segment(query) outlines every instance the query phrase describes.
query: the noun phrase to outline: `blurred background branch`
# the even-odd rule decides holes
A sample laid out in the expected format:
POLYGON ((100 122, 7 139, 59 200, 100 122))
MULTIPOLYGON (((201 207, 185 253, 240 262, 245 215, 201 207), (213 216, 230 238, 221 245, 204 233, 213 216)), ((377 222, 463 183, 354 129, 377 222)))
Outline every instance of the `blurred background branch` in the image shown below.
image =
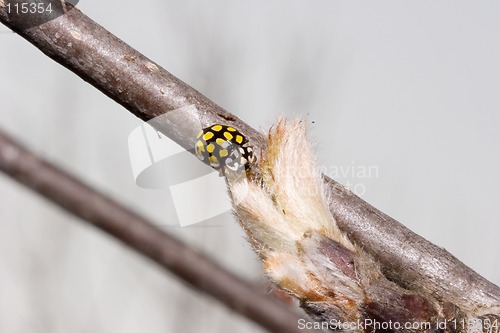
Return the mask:
POLYGON ((273 332, 309 332, 297 329, 297 321, 302 318, 284 303, 267 295, 264 290, 260 290, 225 270, 207 257, 158 228, 140 216, 71 176, 55 166, 41 159, 21 146, 0 129, 0 170, 20 183, 48 199, 65 210, 118 239, 126 245, 165 268, 194 288, 213 297, 228 307, 273 332))

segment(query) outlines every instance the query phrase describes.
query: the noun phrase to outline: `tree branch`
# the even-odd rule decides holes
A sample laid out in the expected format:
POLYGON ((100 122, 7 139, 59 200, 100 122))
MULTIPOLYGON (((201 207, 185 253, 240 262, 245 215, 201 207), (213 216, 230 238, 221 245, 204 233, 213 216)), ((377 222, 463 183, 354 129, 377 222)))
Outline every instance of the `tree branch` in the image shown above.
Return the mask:
MULTIPOLYGON (((224 123, 232 125, 246 134, 254 148, 264 148, 265 142, 261 134, 233 115, 224 110, 113 35, 75 8, 54 20, 34 28, 25 30, 10 19, 0 2, 0 21, 9 27, 53 59, 78 75, 140 118, 146 121, 179 108, 191 105, 196 106, 196 111, 185 112, 175 117, 161 117, 161 121, 155 122, 155 127, 187 149, 192 149, 196 137, 195 132, 200 126, 207 126, 214 123, 224 123)), ((379 261, 385 274, 392 279, 409 288, 427 290, 439 299, 456 304, 472 315, 500 314, 500 288, 477 274, 445 250, 432 244, 364 201, 331 179, 324 177, 330 196, 330 210, 340 227, 355 242, 379 261)))

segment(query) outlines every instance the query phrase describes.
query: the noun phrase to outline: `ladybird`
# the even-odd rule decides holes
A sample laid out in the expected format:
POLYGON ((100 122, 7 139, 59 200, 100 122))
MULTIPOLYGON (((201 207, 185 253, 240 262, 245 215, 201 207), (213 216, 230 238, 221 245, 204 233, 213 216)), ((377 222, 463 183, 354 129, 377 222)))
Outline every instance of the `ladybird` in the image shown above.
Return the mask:
POLYGON ((195 146, 196 156, 203 161, 222 173, 223 173, 226 166, 230 170, 235 171, 248 170, 249 164, 255 162, 256 159, 251 146, 248 145, 248 140, 243 134, 233 127, 221 124, 215 124, 205 128, 198 134, 195 146))

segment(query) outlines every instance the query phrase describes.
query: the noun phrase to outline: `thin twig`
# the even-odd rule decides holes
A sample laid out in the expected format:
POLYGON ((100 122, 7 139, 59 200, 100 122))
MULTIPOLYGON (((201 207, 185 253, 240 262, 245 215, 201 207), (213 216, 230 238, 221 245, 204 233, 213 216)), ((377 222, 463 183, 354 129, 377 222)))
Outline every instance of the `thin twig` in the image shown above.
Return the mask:
MULTIPOLYGON (((227 112, 107 31, 75 8, 62 16, 43 25, 25 31, 14 22, 10 22, 4 8, 0 7, 0 21, 41 50, 45 54, 72 71, 140 118, 146 121, 179 108, 192 105, 196 106, 196 111, 182 113, 180 117, 163 118, 154 125, 157 129, 187 149, 193 147, 196 128, 216 123, 228 123, 245 133, 254 147, 260 149, 265 144, 261 134, 233 115, 227 112)), ((403 285, 416 289, 422 288, 434 294, 438 298, 455 304, 475 315, 500 314, 500 288, 479 275, 445 250, 432 244, 364 201, 331 179, 325 177, 330 194, 330 209, 341 229, 345 231, 352 240, 361 245, 379 261, 386 275, 403 285)))
POLYGON ((235 311, 245 316, 273 332, 305 332, 297 328, 298 320, 302 318, 290 309, 224 269, 205 256, 160 229, 140 216, 71 176, 25 149, 0 130, 0 170, 24 185, 40 194, 65 210, 113 236, 126 245, 162 266, 198 290, 210 295, 235 311))

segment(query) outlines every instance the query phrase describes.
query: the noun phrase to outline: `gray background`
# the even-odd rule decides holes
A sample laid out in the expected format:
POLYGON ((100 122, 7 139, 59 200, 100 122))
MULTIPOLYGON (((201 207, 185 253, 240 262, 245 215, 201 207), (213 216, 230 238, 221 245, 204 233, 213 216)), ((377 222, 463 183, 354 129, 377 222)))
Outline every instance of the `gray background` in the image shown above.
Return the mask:
MULTIPOLYGON (((267 129, 279 115, 304 116, 313 122, 311 133, 321 165, 331 169, 376 166, 378 175, 370 177, 336 177, 340 182, 361 186, 361 197, 424 237, 445 248, 494 283, 500 284, 498 194, 500 186, 498 143, 500 124, 498 89, 500 76, 499 2, 493 1, 186 1, 100 2, 83 0, 79 6, 83 12, 164 67, 258 129, 267 129)), ((258 332, 259 328, 188 288, 108 237, 84 225, 2 175, 0 180, 0 332, 177 332, 258 332)), ((167 190, 145 190, 136 186, 130 169, 127 144, 128 133, 141 123, 138 119, 14 34, 4 32, 0 34, 0 85, 1 125, 34 150, 164 226, 175 217, 167 190)), ((223 227, 164 227, 171 232, 203 250, 232 271, 263 286, 259 262, 244 239, 242 233, 228 215, 219 220, 223 227)))

